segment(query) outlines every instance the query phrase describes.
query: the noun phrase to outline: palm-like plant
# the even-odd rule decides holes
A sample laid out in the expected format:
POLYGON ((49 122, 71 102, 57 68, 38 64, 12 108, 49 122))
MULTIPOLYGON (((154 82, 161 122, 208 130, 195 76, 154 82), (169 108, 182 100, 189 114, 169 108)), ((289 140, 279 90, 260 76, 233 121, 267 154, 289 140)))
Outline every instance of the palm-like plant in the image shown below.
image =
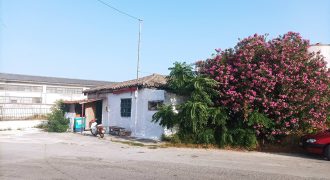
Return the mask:
POLYGON ((212 98, 216 96, 217 96, 218 92, 215 89, 218 83, 216 81, 205 76, 196 76, 196 77, 192 79, 190 84, 188 86, 189 88, 187 89, 191 89, 194 91, 191 91, 191 98, 195 101, 203 102, 207 104, 209 106, 213 106, 213 103, 212 98))
MULTIPOLYGON (((197 75, 192 71, 193 68, 185 63, 180 63, 176 62, 173 67, 169 68, 171 71, 168 77, 168 85, 169 89, 178 94, 188 97, 188 100, 177 107, 179 113, 174 113, 171 105, 164 105, 158 112, 153 115, 153 121, 158 123, 164 127, 171 128, 175 126, 179 126, 179 132, 182 138, 188 137, 193 138, 192 141, 198 143, 207 143, 214 142, 215 132, 216 127, 225 125, 228 118, 225 109, 218 107, 214 107, 213 98, 218 95, 216 90, 217 83, 216 81, 205 76, 197 75)), ((186 139, 180 139, 185 143, 186 139)))
POLYGON ((157 113, 155 113, 152 117, 152 122, 157 123, 163 127, 165 127, 169 129, 174 127, 178 122, 177 114, 173 111, 173 109, 172 105, 164 105, 160 107, 157 113))
POLYGON ((191 65, 186 64, 185 62, 181 63, 179 62, 175 62, 174 65, 174 67, 169 67, 170 73, 168 77, 168 85, 169 89, 173 91, 178 94, 185 95, 185 93, 189 92, 188 85, 189 85, 191 81, 195 76, 194 72, 191 70, 193 69, 191 65))

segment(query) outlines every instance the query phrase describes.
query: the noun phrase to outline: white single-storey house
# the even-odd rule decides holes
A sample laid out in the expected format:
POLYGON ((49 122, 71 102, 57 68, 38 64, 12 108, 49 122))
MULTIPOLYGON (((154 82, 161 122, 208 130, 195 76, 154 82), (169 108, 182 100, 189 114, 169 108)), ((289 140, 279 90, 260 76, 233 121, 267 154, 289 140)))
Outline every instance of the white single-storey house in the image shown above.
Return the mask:
POLYGON ((122 127, 132 132, 131 136, 139 138, 155 139, 156 140, 160 139, 161 135, 171 133, 167 130, 155 123, 151 122, 153 114, 156 112, 160 104, 170 104, 175 105, 181 103, 183 99, 163 89, 166 82, 166 77, 158 74, 152 74, 152 75, 133 80, 125 81, 120 83, 116 83, 86 90, 84 92, 88 99, 96 99, 102 102, 102 113, 100 110, 101 115, 96 113, 96 117, 102 117, 101 123, 106 127, 110 127, 115 126, 122 127))

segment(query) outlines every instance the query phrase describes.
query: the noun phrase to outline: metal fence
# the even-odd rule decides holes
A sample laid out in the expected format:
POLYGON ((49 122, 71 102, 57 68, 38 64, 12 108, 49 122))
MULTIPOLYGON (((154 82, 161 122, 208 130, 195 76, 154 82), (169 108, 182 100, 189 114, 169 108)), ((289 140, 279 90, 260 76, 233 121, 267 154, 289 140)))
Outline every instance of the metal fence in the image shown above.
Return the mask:
POLYGON ((0 121, 9 120, 27 120, 42 119, 46 119, 46 115, 51 112, 50 108, 20 108, 0 107, 0 121))

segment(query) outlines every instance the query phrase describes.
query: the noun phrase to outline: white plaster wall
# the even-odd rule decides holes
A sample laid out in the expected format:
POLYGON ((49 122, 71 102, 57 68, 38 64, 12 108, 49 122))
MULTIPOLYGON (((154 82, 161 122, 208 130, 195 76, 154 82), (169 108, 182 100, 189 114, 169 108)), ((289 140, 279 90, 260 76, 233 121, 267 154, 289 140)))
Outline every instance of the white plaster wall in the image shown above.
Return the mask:
POLYGON ((164 128, 159 125, 160 124, 151 122, 153 114, 157 112, 158 111, 149 111, 148 108, 148 102, 151 101, 164 101, 165 99, 164 95, 165 91, 163 90, 151 89, 145 88, 139 91, 138 105, 138 109, 137 114, 138 112, 137 124, 135 136, 137 137, 153 139, 159 140, 161 136, 164 132, 164 128))
POLYGON ((19 129, 32 128, 42 123, 46 123, 48 121, 46 120, 26 120, 22 121, 0 121, 0 130, 14 130, 19 129))
POLYGON ((187 98, 182 96, 180 96, 170 92, 165 92, 164 97, 165 95, 165 99, 164 103, 168 105, 170 104, 174 106, 174 110, 175 108, 175 106, 181 104, 185 101, 186 101, 187 98))
MULTIPOLYGON (((110 126, 109 121, 109 114, 107 110, 108 105, 109 107, 108 100, 107 98, 106 98, 102 100, 102 124, 106 127, 110 126)), ((107 129, 108 131, 108 128, 107 129)))
POLYGON ((164 101, 165 104, 169 104, 176 105, 181 104, 185 99, 172 93, 168 93, 163 90, 151 89, 145 88, 138 91, 137 107, 136 104, 135 92, 127 92, 119 94, 114 94, 110 93, 106 94, 106 100, 103 100, 103 104, 102 117, 103 121, 102 123, 106 126, 117 126, 125 128, 132 131, 132 137, 145 138, 159 140, 162 134, 168 134, 176 132, 172 130, 166 130, 157 123, 151 122, 153 114, 158 111, 148 111, 148 101, 164 101), (121 99, 125 98, 132 98, 131 117, 121 117, 120 110, 121 99))
POLYGON ((327 62, 327 67, 330 68, 330 45, 312 45, 308 50, 311 52, 316 52, 320 51, 323 56, 325 57, 325 61, 327 62))
POLYGON ((115 94, 109 93, 108 96, 108 109, 109 125, 112 126, 117 126, 125 128, 131 130, 133 133, 134 123, 132 117, 134 117, 134 110, 135 104, 134 93, 126 92, 128 93, 115 94), (131 117, 121 117, 120 110, 120 103, 122 98, 132 98, 132 110, 131 117))
POLYGON ((60 94, 50 93, 46 93, 43 97, 43 102, 46 104, 53 104, 58 100, 62 99, 63 100, 69 100, 69 101, 73 100, 77 100, 86 99, 86 98, 87 97, 82 94, 60 94))
POLYGON ((164 132, 164 128, 155 123, 151 123, 152 115, 157 111, 148 111, 148 101, 155 101, 160 100, 164 101, 164 90, 147 89, 145 88, 138 91, 137 107, 136 109, 136 105, 135 92, 129 92, 118 94, 111 94, 113 93, 108 94, 108 111, 110 112, 103 111, 104 115, 108 113, 108 117, 104 118, 109 120, 103 123, 107 123, 111 126, 116 126, 123 127, 131 131, 132 131, 132 136, 140 138, 156 139, 158 140, 164 132), (121 117, 120 110, 120 104, 122 98, 132 98, 131 117, 121 117), (137 119, 136 117, 137 112, 137 119))

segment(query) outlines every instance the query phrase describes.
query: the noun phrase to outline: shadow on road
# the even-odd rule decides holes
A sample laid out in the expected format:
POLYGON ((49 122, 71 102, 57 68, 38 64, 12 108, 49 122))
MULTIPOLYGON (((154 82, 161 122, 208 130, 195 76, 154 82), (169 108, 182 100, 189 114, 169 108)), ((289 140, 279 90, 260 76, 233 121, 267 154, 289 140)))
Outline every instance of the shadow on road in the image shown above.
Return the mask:
MULTIPOLYGON (((108 137, 113 138, 117 140, 132 141, 143 143, 152 143, 156 144, 160 142, 160 141, 149 139, 139 138, 128 136, 117 136, 113 135, 105 134, 106 139, 108 137)), ((85 136, 96 137, 89 132, 91 131, 83 131, 81 134, 81 132, 77 132, 74 134, 76 134, 85 136)), ((98 135, 97 137, 99 137, 98 135)))
MULTIPOLYGON (((327 160, 324 156, 315 154, 308 153, 303 150, 304 149, 299 148, 295 148, 295 151, 293 152, 283 152, 265 151, 261 150, 256 152, 261 152, 265 153, 270 154, 285 156, 302 158, 314 160, 324 161, 327 160)), ((117 136, 106 134, 105 138, 112 138, 119 141, 130 141, 140 143, 153 144, 157 144, 162 142, 160 141, 149 139, 139 138, 127 136, 117 136)), ((80 134, 86 136, 95 137, 88 131, 81 132, 83 133, 78 132, 75 134, 80 134)))
POLYGON ((278 152, 266 152, 264 153, 279 155, 293 157, 295 157, 309 159, 319 160, 323 161, 327 160, 324 156, 315 154, 313 154, 305 152, 290 153, 278 152))

